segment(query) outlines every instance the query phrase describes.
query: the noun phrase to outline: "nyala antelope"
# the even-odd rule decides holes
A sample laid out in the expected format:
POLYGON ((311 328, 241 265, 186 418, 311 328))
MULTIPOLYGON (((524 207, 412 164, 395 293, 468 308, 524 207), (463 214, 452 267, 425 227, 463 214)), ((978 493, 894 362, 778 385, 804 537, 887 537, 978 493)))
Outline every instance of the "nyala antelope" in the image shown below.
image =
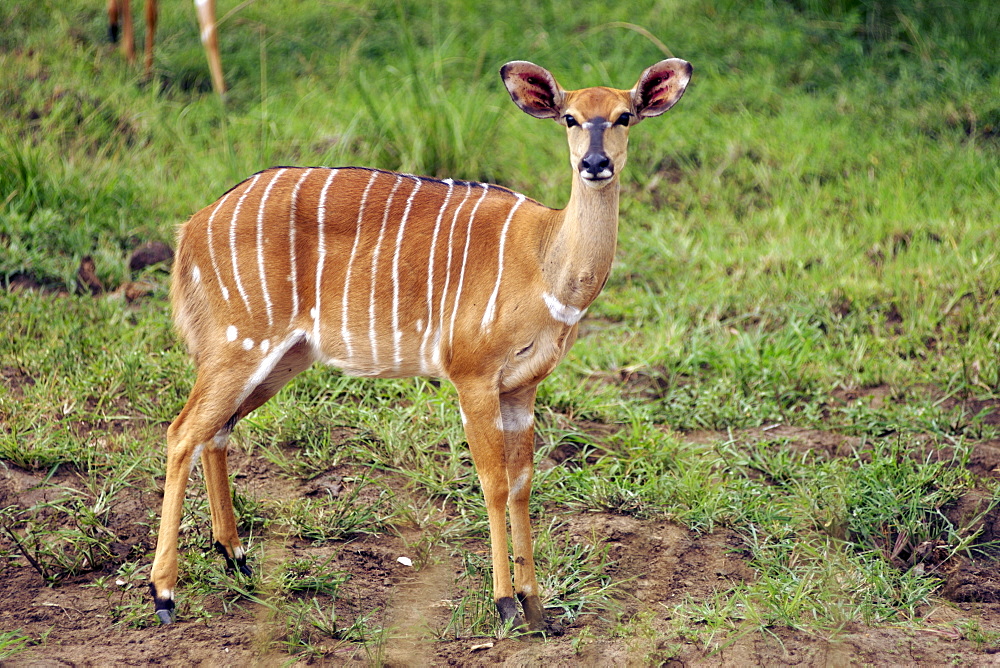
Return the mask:
MULTIPOLYGON (((194 0, 201 32, 200 36, 207 56, 213 87, 216 93, 223 95, 226 91, 217 38, 215 0, 194 0)), ((109 31, 109 39, 116 43, 123 28, 122 48, 129 63, 134 63, 136 57, 133 21, 131 11, 130 0, 108 0, 107 4, 109 31)), ((148 80, 152 76, 154 38, 158 14, 157 0, 145 0, 146 36, 144 49, 145 57, 145 75, 148 80)))
POLYGON ((514 103, 531 116, 552 119, 566 127, 573 176, 567 208, 555 211, 504 187, 449 179, 442 180, 364 168, 273 168, 254 174, 181 226, 171 291, 175 322, 197 365, 197 379, 183 410, 169 428, 164 499, 151 584, 156 613, 163 623, 172 622, 177 571, 177 543, 186 483, 198 456, 203 461, 215 544, 230 568, 249 573, 234 516, 227 474, 227 440, 238 421, 263 404, 296 375, 319 360, 356 376, 387 377, 429 376, 449 379, 456 387, 464 429, 488 508, 495 603, 502 621, 542 630, 543 612, 534 566, 528 505, 533 472, 533 407, 538 384, 548 376, 576 339, 579 322, 607 280, 615 251, 618 223, 620 170, 625 166, 628 130, 642 119, 663 114, 680 99, 692 75, 690 63, 670 58, 647 68, 631 91, 599 87, 566 92, 548 71, 525 60, 505 64, 500 73, 514 103), (513 550, 513 588, 510 574, 506 513, 508 508, 513 550))

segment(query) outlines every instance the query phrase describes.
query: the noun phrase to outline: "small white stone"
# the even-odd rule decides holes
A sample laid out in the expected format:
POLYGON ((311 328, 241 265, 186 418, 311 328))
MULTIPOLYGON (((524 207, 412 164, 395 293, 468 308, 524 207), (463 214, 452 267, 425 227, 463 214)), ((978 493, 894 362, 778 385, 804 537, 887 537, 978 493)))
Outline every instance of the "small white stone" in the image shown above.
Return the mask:
POLYGON ((412 567, 413 563, 409 557, 404 556, 400 556, 397 560, 397 562, 405 566, 412 567))

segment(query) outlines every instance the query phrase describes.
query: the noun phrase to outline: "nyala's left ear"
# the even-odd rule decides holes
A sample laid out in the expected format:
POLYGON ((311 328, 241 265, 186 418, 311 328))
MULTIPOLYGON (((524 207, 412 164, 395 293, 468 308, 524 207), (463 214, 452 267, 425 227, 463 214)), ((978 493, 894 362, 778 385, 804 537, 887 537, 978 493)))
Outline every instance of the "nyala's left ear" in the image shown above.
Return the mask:
POLYGON ((636 85, 631 91, 633 109, 637 118, 655 117, 662 114, 672 107, 682 96, 690 80, 693 69, 690 63, 681 59, 671 58, 660 62, 646 69, 640 77, 636 85))

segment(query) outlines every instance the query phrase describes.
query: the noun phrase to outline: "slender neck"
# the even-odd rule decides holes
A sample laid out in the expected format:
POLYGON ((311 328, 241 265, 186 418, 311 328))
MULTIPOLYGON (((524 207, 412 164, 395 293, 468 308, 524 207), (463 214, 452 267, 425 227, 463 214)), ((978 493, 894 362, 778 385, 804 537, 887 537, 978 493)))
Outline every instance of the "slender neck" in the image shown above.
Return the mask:
POLYGON ((549 244, 543 253, 542 272, 550 292, 563 303, 582 309, 588 306, 602 289, 610 272, 616 248, 619 208, 619 176, 615 173, 611 182, 600 188, 588 187, 578 173, 574 171, 571 196, 566 208, 561 211, 549 244))

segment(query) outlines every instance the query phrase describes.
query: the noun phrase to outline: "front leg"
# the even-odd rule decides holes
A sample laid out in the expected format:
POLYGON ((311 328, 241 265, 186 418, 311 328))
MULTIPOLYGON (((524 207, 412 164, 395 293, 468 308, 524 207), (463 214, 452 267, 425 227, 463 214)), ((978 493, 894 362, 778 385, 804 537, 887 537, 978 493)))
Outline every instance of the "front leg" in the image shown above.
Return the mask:
POLYGON ((540 600, 533 556, 532 534, 529 513, 529 506, 534 464, 534 406, 536 387, 532 386, 502 395, 500 401, 505 447, 509 496, 508 501, 514 557, 514 588, 521 604, 528 631, 539 631, 543 629, 544 615, 540 600))
POLYGON ((499 394, 496 388, 477 383, 465 384, 456 381, 466 436, 484 495, 489 524, 493 573, 494 598, 502 623, 516 623, 517 608, 512 587, 507 540, 506 506, 508 499, 508 474, 499 394))

